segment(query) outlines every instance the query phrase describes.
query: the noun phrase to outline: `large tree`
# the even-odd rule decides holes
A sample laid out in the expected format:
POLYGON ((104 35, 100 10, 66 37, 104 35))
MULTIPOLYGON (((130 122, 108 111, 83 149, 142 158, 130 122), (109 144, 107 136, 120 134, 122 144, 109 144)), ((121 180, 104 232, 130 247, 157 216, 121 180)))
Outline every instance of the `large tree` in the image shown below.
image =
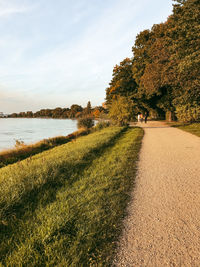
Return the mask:
POLYGON ((143 105, 147 107, 150 111, 151 109, 156 110, 160 113, 167 110, 173 109, 172 104, 172 88, 170 84, 164 79, 165 74, 169 61, 169 47, 170 41, 166 34, 168 27, 168 23, 161 23, 152 27, 151 31, 147 30, 140 33, 137 37, 134 45, 132 49, 134 55, 132 71, 133 71, 133 78, 137 81, 138 85, 138 95, 143 103, 143 105))
POLYGON ((177 107, 181 105, 198 105, 200 98, 200 18, 199 12, 200 6, 200 0, 180 0, 175 3, 172 14, 165 23, 154 25, 150 31, 146 30, 142 32, 137 36, 133 50, 134 55, 133 64, 133 76, 139 85, 138 92, 152 108, 164 110, 165 111, 173 111, 175 108, 178 113, 177 107))
POLYGON ((124 96, 129 97, 137 107, 138 111, 143 110, 155 111, 161 115, 165 113, 172 114, 172 110, 176 112, 178 118, 182 118, 183 110, 187 110, 187 121, 190 116, 192 120, 199 120, 200 92, 200 6, 200 0, 175 0, 172 15, 168 17, 167 22, 155 25, 149 30, 144 30, 137 35, 135 43, 132 49, 133 53, 133 58, 123 60, 120 65, 116 65, 113 71, 113 77, 106 91, 106 103, 109 107, 118 96, 124 96))
POLYGON ((113 100, 114 100, 119 96, 123 96, 131 98, 132 97, 137 93, 137 85, 134 79, 133 80, 132 69, 132 60, 129 58, 125 58, 120 64, 115 66, 113 70, 113 76, 108 88, 106 90, 106 104, 107 106, 111 105, 113 100))
POLYGON ((177 0, 173 10, 173 14, 171 18, 171 26, 170 37, 173 41, 173 45, 171 47, 171 53, 172 55, 170 59, 175 61, 176 63, 174 70, 176 74, 176 82, 180 89, 180 93, 176 95, 178 96, 178 101, 185 103, 196 101, 200 101, 200 36, 200 0, 177 0))

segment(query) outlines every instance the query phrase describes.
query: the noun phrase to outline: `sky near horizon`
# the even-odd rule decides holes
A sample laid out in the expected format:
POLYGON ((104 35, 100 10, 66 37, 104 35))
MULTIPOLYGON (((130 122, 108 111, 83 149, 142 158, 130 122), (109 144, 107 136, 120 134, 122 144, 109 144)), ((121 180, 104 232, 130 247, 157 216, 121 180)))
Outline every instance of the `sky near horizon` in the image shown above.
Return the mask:
POLYGON ((155 24, 164 22, 172 12, 172 0, 108 0, 104 1, 100 0, 0 0, 0 112, 8 113, 32 110, 35 111, 44 108, 69 107, 73 104, 79 104, 84 107, 90 99, 92 106, 101 105, 105 98, 105 90, 111 80, 113 67, 127 57, 132 57, 132 48, 136 35, 144 29, 149 29, 155 24))

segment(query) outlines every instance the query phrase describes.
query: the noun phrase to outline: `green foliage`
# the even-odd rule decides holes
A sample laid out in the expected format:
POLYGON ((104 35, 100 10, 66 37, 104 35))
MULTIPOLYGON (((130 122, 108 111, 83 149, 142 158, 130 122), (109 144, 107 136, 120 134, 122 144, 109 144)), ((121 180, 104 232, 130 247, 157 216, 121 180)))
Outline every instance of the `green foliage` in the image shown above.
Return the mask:
POLYGON ((183 110, 190 110, 186 120, 198 119, 198 115, 193 114, 198 112, 188 106, 193 105, 194 101, 200 102, 200 22, 200 0, 176 0, 174 5, 172 15, 168 17, 166 22, 155 25, 149 30, 145 30, 139 33, 136 38, 135 43, 132 49, 133 55, 132 59, 126 59, 120 63, 120 66, 116 65, 113 71, 113 79, 111 80, 110 87, 106 89, 106 96, 107 104, 111 104, 114 99, 119 95, 127 96, 132 100, 136 110, 148 110, 149 112, 153 110, 161 116, 165 113, 173 112, 180 109, 180 102, 183 103, 183 110))
POLYGON ((130 122, 131 117, 133 114, 133 105, 131 101, 127 97, 119 96, 116 100, 112 101, 111 107, 110 107, 108 116, 112 121, 113 123, 117 125, 122 126, 128 125, 129 120, 130 122))
POLYGON ((196 102, 192 103, 177 105, 176 108, 176 115, 179 121, 184 122, 191 122, 200 121, 200 105, 196 102))
POLYGON ((76 104, 73 104, 70 109, 70 117, 73 118, 74 118, 77 113, 82 111, 84 109, 82 107, 76 104))
POLYGON ((200 123, 194 123, 190 124, 176 126, 179 128, 183 130, 193 134, 200 137, 200 123))
POLYGON ((139 85, 138 90, 138 95, 142 98, 142 102, 148 106, 148 110, 153 109, 157 110, 158 114, 161 110, 165 111, 173 109, 172 103, 173 95, 173 88, 166 78, 166 73, 169 72, 170 52, 169 48, 170 44, 170 41, 167 35, 168 29, 169 28, 168 23, 161 23, 152 27, 151 31, 144 31, 139 34, 136 39, 135 45, 133 47, 134 56, 133 65, 132 72, 133 70, 133 76, 137 81, 139 85))
POLYGON ((185 131, 195 135, 199 137, 200 137, 200 123, 198 122, 194 123, 178 122, 172 122, 174 123, 170 123, 168 124, 172 127, 176 127, 177 128, 185 131))
POLYGON ((87 114, 89 115, 90 114, 92 110, 91 103, 92 102, 88 101, 86 109, 87 114))
POLYGON ((85 129, 89 129, 93 127, 94 125, 94 120, 92 118, 88 117, 86 117, 78 119, 78 122, 77 123, 78 129, 84 128, 85 129))
POLYGON ((120 65, 116 65, 113 70, 113 77, 109 85, 110 85, 106 90, 106 103, 107 105, 111 105, 113 100, 114 100, 119 96, 131 97, 132 96, 136 93, 137 89, 137 87, 136 83, 133 78, 132 71, 132 60, 128 58, 127 58, 120 62, 120 65))
POLYGON ((99 111, 99 114, 100 112, 102 117, 106 111, 102 106, 97 106, 93 108, 91 106, 90 100, 89 102, 88 100, 87 107, 83 108, 82 106, 75 104, 71 105, 71 107, 69 108, 62 108, 58 107, 54 109, 41 109, 41 110, 34 113, 31 111, 16 113, 9 114, 8 117, 12 117, 17 118, 15 117, 22 118, 38 118, 42 117, 47 118, 45 117, 52 118, 74 118, 83 117, 87 115, 92 115, 93 111, 99 111))
POLYGON ((192 103, 194 101, 200 101, 200 42, 198 41, 200 37, 200 14, 199 16, 200 2, 197 0, 189 0, 185 1, 178 1, 178 3, 174 5, 173 14, 170 21, 170 30, 169 35, 173 42, 170 48, 171 50, 171 57, 170 59, 174 61, 173 71, 175 74, 175 80, 172 82, 177 84, 179 89, 177 93, 179 100, 182 98, 187 98, 188 100, 186 104, 192 103))
POLYGON ((148 54, 148 50, 149 42, 151 43, 150 38, 150 30, 145 30, 141 32, 136 36, 136 40, 134 45, 132 49, 134 55, 132 69, 133 76, 138 85, 140 84, 140 80, 144 72, 146 64, 147 63, 149 58, 148 54))
POLYGON ((97 130, 97 131, 110 126, 110 122, 108 121, 102 121, 98 122, 95 126, 94 129, 97 130))
POLYGON ((134 181, 136 166, 142 135, 142 130, 138 128, 126 130, 122 128, 110 127, 79 139, 75 142, 66 144, 45 152, 19 163, 0 169, 0 205, 1 209, 0 220, 0 262, 4 266, 109 266, 115 246, 116 235, 119 235, 121 219, 124 215, 130 189, 134 181))

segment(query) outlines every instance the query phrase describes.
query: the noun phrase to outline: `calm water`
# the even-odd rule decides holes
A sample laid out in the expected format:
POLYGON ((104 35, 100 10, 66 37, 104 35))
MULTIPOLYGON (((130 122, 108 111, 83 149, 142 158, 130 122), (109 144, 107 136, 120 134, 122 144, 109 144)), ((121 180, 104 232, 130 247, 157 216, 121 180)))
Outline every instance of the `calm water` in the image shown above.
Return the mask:
POLYGON ((15 140, 19 140, 24 141, 25 144, 35 143, 33 142, 39 141, 45 138, 53 137, 61 135, 67 135, 77 130, 77 121, 68 119, 43 119, 35 118, 31 119, 27 118, 4 118, 0 120, 0 150, 11 148, 15 147, 15 140))

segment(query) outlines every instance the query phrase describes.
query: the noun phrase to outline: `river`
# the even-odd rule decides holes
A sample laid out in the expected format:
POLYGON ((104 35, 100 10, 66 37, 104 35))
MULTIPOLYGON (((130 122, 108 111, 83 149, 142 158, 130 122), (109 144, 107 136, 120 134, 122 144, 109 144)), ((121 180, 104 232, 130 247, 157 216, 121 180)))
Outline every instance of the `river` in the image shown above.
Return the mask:
POLYGON ((18 140, 22 141, 26 144, 34 143, 43 139, 63 135, 67 135, 77 130, 77 121, 68 119, 57 119, 35 118, 0 118, 0 151, 14 147, 17 139, 18 140))

